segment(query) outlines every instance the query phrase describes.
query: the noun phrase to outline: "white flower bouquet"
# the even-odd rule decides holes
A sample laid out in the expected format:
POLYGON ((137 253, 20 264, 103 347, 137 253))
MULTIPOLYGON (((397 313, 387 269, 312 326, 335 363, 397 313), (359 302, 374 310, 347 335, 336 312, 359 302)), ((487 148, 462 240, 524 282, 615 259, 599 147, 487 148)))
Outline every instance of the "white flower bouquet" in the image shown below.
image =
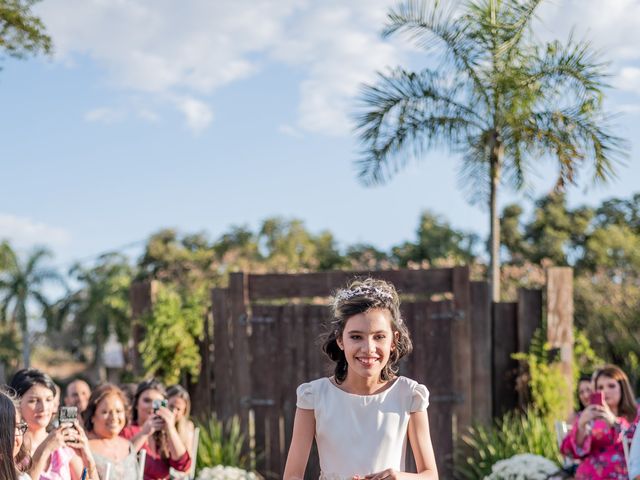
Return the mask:
POLYGON ((546 480, 550 476, 558 472, 559 468, 555 463, 544 457, 538 455, 528 454, 518 454, 510 458, 496 462, 492 467, 492 473, 483 480, 546 480))
POLYGON ((255 473, 246 471, 239 468, 219 465, 214 467, 207 467, 202 469, 198 474, 196 480, 259 480, 259 477, 255 473))

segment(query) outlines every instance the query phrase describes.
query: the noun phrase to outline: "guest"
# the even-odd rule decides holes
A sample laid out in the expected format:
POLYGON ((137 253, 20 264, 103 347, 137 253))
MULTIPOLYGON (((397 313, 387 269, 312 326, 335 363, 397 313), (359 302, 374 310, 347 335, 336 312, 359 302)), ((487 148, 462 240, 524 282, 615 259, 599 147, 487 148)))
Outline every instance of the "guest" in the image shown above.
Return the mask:
POLYGON ((593 383, 591 375, 583 375, 579 378, 576 391, 578 410, 571 415, 568 422, 569 424, 573 424, 580 414, 589 404, 591 394, 593 391, 593 383))
POLYGON ((127 423, 128 402, 124 393, 115 385, 105 384, 95 389, 90 396, 87 407, 83 413, 84 425, 89 439, 89 443, 101 480, 107 479, 107 471, 109 471, 109 480, 138 480, 138 467, 137 454, 131 442, 119 435, 127 423))
POLYGON ((29 466, 29 459, 26 447, 23 441, 23 437, 27 429, 27 424, 21 419, 17 404, 13 397, 0 389, 0 479, 5 480, 31 480, 28 474, 20 470, 29 466))
POLYGON ((191 405, 191 401, 189 393, 180 385, 174 385, 167 390, 168 404, 169 408, 174 414, 176 421, 176 428, 185 446, 189 449, 191 458, 195 459, 196 452, 192 452, 192 448, 194 443, 195 425, 190 419, 191 405))
POLYGON ((18 397, 20 413, 28 428, 23 438, 27 443, 32 461, 29 474, 33 479, 46 480, 52 479, 71 480, 79 480, 85 467, 88 468, 89 480, 98 480, 95 464, 89 448, 88 440, 83 430, 77 422, 71 423, 65 423, 47 433, 46 429, 52 418, 55 393, 55 386, 49 376, 35 369, 22 369, 15 374, 10 385, 18 397))
POLYGON ((593 480, 627 478, 628 473, 623 451, 622 436, 636 426, 638 419, 638 410, 627 376, 621 369, 613 365, 608 365, 597 372, 594 383, 597 391, 604 393, 604 405, 588 405, 575 421, 571 430, 561 445, 561 453, 581 460, 575 475, 576 480, 593 480))
POLYGON ((191 457, 176 428, 175 416, 170 409, 157 403, 167 400, 166 392, 163 385, 156 380, 152 379, 141 383, 136 392, 132 413, 132 424, 124 428, 120 435, 132 441, 137 452, 143 449, 147 452, 144 474, 144 480, 164 480, 170 478, 170 467, 179 472, 187 472, 191 464, 191 457))
POLYGON ((68 384, 64 401, 65 406, 74 406, 78 408, 78 413, 81 414, 87 407, 90 395, 91 395, 91 389, 88 383, 81 379, 76 379, 68 384))

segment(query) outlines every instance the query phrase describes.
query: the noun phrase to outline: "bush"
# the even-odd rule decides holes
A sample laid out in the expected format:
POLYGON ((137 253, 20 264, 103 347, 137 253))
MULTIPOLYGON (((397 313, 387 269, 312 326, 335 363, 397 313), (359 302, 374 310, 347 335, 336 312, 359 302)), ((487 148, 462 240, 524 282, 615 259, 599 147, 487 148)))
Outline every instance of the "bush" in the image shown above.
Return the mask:
POLYGON ((238 418, 234 417, 225 424, 214 415, 205 423, 198 423, 200 430, 200 441, 197 456, 197 468, 199 469, 221 465, 247 469, 250 463, 249 459, 242 451, 245 438, 241 431, 240 422, 238 418))
POLYGON ((553 461, 560 467, 562 459, 558 447, 554 428, 538 413, 531 409, 523 413, 519 412, 509 412, 488 427, 479 425, 470 428, 467 433, 462 435, 462 447, 456 459, 455 468, 459 478, 469 480, 481 479, 491 474, 492 466, 498 462, 512 457, 518 454, 528 453, 542 456, 553 461), (465 450, 469 455, 464 454, 465 450))

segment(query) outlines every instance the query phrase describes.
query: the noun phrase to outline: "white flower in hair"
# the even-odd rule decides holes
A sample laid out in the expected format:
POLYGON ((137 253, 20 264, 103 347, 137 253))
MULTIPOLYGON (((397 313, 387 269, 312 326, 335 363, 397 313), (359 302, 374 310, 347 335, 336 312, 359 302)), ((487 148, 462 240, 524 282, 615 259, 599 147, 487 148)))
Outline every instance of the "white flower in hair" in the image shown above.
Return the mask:
POLYGON ((379 287, 366 285, 361 285, 350 289, 343 289, 338 291, 334 298, 334 302, 336 303, 350 299, 355 297, 368 296, 390 301, 393 301, 393 295, 389 292, 379 287))

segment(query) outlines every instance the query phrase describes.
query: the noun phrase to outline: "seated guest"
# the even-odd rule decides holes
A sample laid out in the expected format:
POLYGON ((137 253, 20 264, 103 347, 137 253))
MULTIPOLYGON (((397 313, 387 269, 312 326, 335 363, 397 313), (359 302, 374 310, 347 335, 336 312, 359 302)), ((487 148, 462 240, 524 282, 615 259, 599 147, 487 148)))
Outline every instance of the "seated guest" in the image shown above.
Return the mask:
POLYGON ((628 473, 623 451, 622 436, 634 428, 638 420, 638 411, 629 381, 625 373, 619 368, 613 365, 608 365, 597 372, 594 380, 596 392, 602 392, 604 401, 589 404, 579 415, 561 446, 561 453, 581 460, 575 475, 575 480, 594 480, 627 478, 628 473))
POLYGON ((87 382, 81 379, 76 379, 68 384, 64 401, 65 406, 74 406, 78 408, 78 413, 81 414, 87 407, 91 391, 90 387, 87 382))
POLYGON ((91 454, 87 437, 77 421, 63 423, 48 433, 46 429, 52 419, 55 393, 55 387, 50 377, 37 369, 25 369, 17 372, 9 385, 18 397, 20 414, 28 426, 24 438, 33 462, 28 473, 33 479, 44 480, 79 480, 85 467, 88 469, 88 480, 98 480, 95 463, 91 454))
POLYGON ((89 439, 89 443, 101 480, 105 480, 107 476, 111 480, 138 480, 138 468, 137 453, 131 442, 119 435, 127 424, 127 414, 128 402, 124 393, 116 385, 106 384, 95 389, 92 393, 86 409, 83 413, 85 430, 89 439))
POLYGON ((190 419, 191 402, 189 393, 180 385, 174 385, 167 390, 168 404, 169 408, 174 414, 176 422, 176 428, 185 446, 189 449, 191 458, 195 459, 195 452, 191 451, 194 443, 195 425, 190 419))
POLYGON ((144 480, 161 480, 170 479, 170 468, 180 472, 187 472, 191 464, 191 457, 178 432, 175 425, 175 415, 168 407, 166 393, 163 385, 156 380, 152 379, 141 383, 137 389, 132 410, 132 424, 124 428, 121 435, 132 442, 136 451, 143 449, 147 452, 144 473, 144 480))
POLYGON ((576 393, 578 406, 578 410, 572 414, 568 422, 569 424, 573 424, 578 417, 581 412, 589 405, 590 396, 593 391, 593 386, 592 377, 589 375, 583 375, 579 377, 576 393))
POLYGON ((28 474, 20 471, 28 466, 29 459, 26 447, 23 441, 23 437, 27 429, 27 424, 22 420, 15 399, 0 389, 0 479, 5 480, 31 480, 28 474))

